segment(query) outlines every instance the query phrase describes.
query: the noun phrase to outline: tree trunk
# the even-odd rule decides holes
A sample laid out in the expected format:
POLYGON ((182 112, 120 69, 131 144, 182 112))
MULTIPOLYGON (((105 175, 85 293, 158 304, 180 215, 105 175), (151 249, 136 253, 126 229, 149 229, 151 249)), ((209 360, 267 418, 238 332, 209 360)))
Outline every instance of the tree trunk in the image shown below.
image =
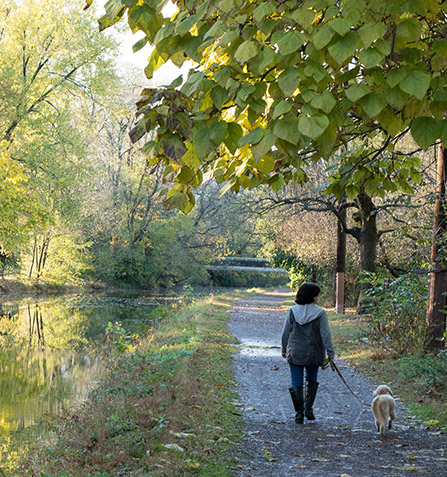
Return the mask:
MULTIPOLYGON (((363 279, 368 276, 363 272, 376 273, 376 268, 377 248, 378 236, 376 218, 376 208, 370 196, 362 190, 357 198, 357 202, 359 206, 360 216, 360 228, 357 239, 360 250, 360 261, 361 269, 360 278, 363 279)), ((368 283, 362 282, 360 285, 360 293, 357 305, 357 313, 365 313, 364 304, 364 291, 370 287, 368 283)))
POLYGON ((441 256, 440 249, 445 245, 442 243, 445 239, 447 230, 446 215, 446 175, 447 149, 443 147, 438 153, 437 164, 437 187, 435 203, 435 213, 433 230, 431 260, 430 261, 429 283, 427 313, 426 319, 427 325, 424 346, 427 351, 435 351, 443 348, 444 344, 442 340, 446 327, 446 316, 445 311, 447 300, 445 295, 447 291, 447 272, 445 259, 441 256))
MULTIPOLYGON (((346 264, 346 235, 341 224, 340 220, 337 223, 337 245, 336 268, 336 282, 335 305, 335 313, 339 314, 343 314, 345 310, 344 289, 344 283, 346 264)), ((342 198, 339 203, 340 211, 340 218, 344 222, 346 222, 346 209, 343 205, 344 199, 342 198)))

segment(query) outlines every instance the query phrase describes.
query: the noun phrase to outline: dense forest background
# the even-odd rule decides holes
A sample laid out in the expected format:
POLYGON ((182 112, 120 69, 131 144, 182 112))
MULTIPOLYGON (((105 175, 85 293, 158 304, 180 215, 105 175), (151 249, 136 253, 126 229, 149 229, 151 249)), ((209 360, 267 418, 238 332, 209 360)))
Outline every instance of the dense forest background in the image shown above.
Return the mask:
MULTIPOLYGON (((224 184, 218 184, 210 177, 197 188, 194 209, 187 216, 177 210, 166 210, 162 202, 173 178, 162 164, 150 165, 144 145, 130 142, 129 132, 135 125, 135 103, 147 81, 141 71, 119 68, 118 44, 111 33, 98 31, 96 13, 80 11, 80 2, 66 2, 27 0, 23 2, 5 1, 0 9, 0 87, 1 174, 0 269, 5 289, 10 279, 32 283, 133 287, 153 289, 187 285, 207 285, 211 280, 204 267, 225 256, 265 257, 274 265, 288 268, 291 284, 317 277, 329 302, 333 302, 337 238, 338 198, 322 190, 338 157, 322 160, 308 168, 305 184, 283 182, 276 187, 261 186, 234 194, 220 194, 224 184)), ((379 285, 405 276, 422 295, 426 289, 431 239, 437 148, 432 146, 407 163, 409 179, 418 184, 415 190, 391 186, 373 198, 373 214, 377 221, 377 275, 369 278, 379 285), (419 173, 412 168, 419 163, 419 173)), ((346 288, 348 304, 355 304, 360 289, 361 245, 355 232, 362 221, 362 208, 353 199, 346 204, 347 257, 346 288)), ((416 146, 408 133, 400 138, 400 148, 412 151, 416 146)), ((242 274, 233 285, 251 284, 242 274)))

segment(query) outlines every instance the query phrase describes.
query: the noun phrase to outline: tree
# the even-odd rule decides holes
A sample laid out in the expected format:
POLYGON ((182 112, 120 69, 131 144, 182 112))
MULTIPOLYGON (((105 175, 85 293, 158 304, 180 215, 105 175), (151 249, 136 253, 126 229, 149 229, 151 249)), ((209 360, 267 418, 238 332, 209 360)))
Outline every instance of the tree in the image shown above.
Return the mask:
POLYGON ((342 145, 362 145, 341 158, 327 190, 340 197, 345 191, 350 199, 356 197, 363 187, 368 195, 383 195, 398 188, 410 191, 409 181, 420 182, 416 161, 395 148, 400 138, 410 130, 421 147, 427 147, 444 135, 445 71, 444 8, 427 0, 389 6, 389 2, 342 1, 326 0, 257 4, 243 0, 211 0, 200 2, 178 1, 179 13, 169 18, 163 17, 162 10, 165 3, 154 0, 146 2, 116 0, 106 3, 107 15, 100 21, 103 28, 116 21, 127 11, 129 24, 133 31, 140 30, 146 34, 145 40, 138 43, 137 48, 148 42, 155 46, 145 73, 149 78, 158 67, 169 59, 179 66, 189 59, 196 63, 185 82, 177 80, 164 89, 145 89, 138 105, 141 117, 132 136, 136 141, 148 131, 153 131, 153 138, 144 146, 152 163, 163 161, 170 173, 175 172, 175 188, 167 197, 167 206, 179 205, 188 211, 193 198, 192 189, 202 181, 202 170, 208 170, 220 181, 228 181, 227 189, 253 188, 264 182, 277 189, 290 180, 300 183, 305 181, 305 166, 322 157, 328 157, 342 145))
POLYGON ((445 256, 443 252, 443 241, 445 240, 447 229, 447 219, 446 212, 447 202, 446 191, 447 169, 447 150, 444 146, 438 153, 437 168, 437 186, 435 204, 435 213, 433 231, 432 248, 430 262, 429 285, 428 291, 429 295, 427 314, 427 326, 425 340, 425 348, 432 351, 444 348, 442 340, 446 329, 446 308, 447 300, 446 296, 447 286, 447 270, 445 262, 445 256))
MULTIPOLYGON (((81 191, 78 185, 87 172, 82 162, 89 152, 83 143, 76 115, 81 101, 96 101, 111 87, 117 87, 111 52, 115 45, 108 37, 100 34, 94 26, 94 16, 81 13, 78 2, 70 0, 62 5, 58 1, 27 0, 23 1, 5 0, 0 8, 0 46, 2 50, 0 61, 0 137, 7 150, 11 168, 21 172, 22 178, 9 184, 11 197, 22 196, 23 206, 10 200, 1 208, 0 219, 9 233, 6 238, 0 233, 0 246, 17 255, 32 241, 32 257, 29 274, 40 278, 49 252, 55 251, 50 242, 64 235, 74 237, 78 235, 67 224, 78 222, 81 191), (23 227, 15 234, 11 224, 7 225, 9 216, 14 216, 23 227), (33 205, 41 212, 32 214, 26 211, 33 205), (20 244, 10 245, 11 237, 20 238, 20 244)), ((69 239, 58 243, 70 243, 69 239)), ((79 244, 73 244, 73 251, 79 244)))
MULTIPOLYGON (((150 0, 145 2, 114 0, 106 4, 106 14, 100 22, 103 29, 117 21, 126 13, 130 29, 143 31, 147 36, 134 47, 138 48, 148 42, 155 46, 145 72, 148 77, 169 59, 179 66, 190 60, 194 65, 185 81, 180 78, 161 90, 145 89, 138 104, 140 118, 131 136, 137 141, 151 131, 145 150, 151 163, 163 162, 175 179, 165 201, 166 208, 178 206, 187 213, 194 204, 194 191, 203 179, 203 171, 226 183, 224 190, 238 190, 267 184, 277 191, 290 180, 300 184, 306 181, 306 168, 322 158, 327 158, 343 146, 349 152, 341 155, 325 190, 339 198, 346 194, 349 200, 356 200, 365 221, 358 233, 370 236, 371 249, 375 249, 376 239, 372 199, 397 190, 412 193, 412 184, 420 183, 419 163, 413 154, 440 140, 447 144, 447 122, 444 117, 447 100, 446 68, 447 64, 446 15, 444 4, 427 0, 391 3, 385 0, 316 0, 254 3, 248 0, 177 1, 179 12, 168 19, 163 16, 164 1, 150 0), (411 152, 400 151, 399 142, 410 130, 418 146, 411 152)), ((362 267, 374 267, 371 255, 362 267)))

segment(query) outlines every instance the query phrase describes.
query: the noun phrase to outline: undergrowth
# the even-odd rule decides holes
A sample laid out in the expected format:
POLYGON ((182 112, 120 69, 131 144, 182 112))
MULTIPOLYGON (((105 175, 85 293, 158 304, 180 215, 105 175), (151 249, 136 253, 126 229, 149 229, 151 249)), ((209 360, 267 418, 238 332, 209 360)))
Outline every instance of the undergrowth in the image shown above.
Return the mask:
POLYGON ((407 405, 414 416, 423 422, 429 427, 438 429, 442 432, 447 432, 447 354, 445 350, 437 354, 424 354, 420 352, 396 353, 395 348, 386 349, 374 342, 369 335, 370 328, 367 316, 357 316, 353 311, 344 315, 329 314, 330 325, 337 355, 345 359, 354 367, 379 383, 385 383, 391 386, 395 394, 407 405))
POLYGON ((113 369, 103 385, 94 392, 87 401, 62 422, 58 422, 51 437, 40 441, 30 450, 17 475, 30 475, 44 477, 68 477, 87 476, 104 477, 120 475, 145 476, 174 476, 189 475, 224 476, 231 475, 232 457, 230 451, 240 439, 241 416, 232 403, 235 399, 231 361, 234 350, 234 339, 229 334, 227 326, 228 318, 227 310, 231 305, 231 299, 224 296, 206 298, 178 308, 164 309, 158 325, 140 343, 119 354, 113 369))

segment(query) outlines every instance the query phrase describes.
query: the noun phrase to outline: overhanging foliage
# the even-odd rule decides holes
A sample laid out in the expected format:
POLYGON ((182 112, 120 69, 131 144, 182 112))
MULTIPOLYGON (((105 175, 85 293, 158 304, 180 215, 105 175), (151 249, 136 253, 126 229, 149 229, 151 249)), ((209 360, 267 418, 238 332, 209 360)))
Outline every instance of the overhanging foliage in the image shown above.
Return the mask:
POLYGON ((340 196, 345 193, 353 199, 362 189, 372 196, 400 190, 410 192, 412 183, 420 183, 419 161, 399 151, 398 142, 409 130, 422 150, 439 140, 447 144, 447 122, 444 118, 447 102, 446 68, 447 54, 446 2, 427 0, 317 0, 276 2, 244 0, 180 0, 175 2, 179 11, 169 18, 162 16, 167 0, 109 0, 100 27, 105 28, 119 20, 126 13, 132 31, 142 30, 147 36, 134 46, 137 50, 149 42, 154 48, 145 71, 148 78, 169 59, 179 67, 189 60, 192 66, 185 82, 181 77, 160 90, 145 89, 138 104, 139 119, 132 137, 136 141, 149 132, 151 139, 144 147, 151 164, 163 162, 174 187, 167 194, 166 207, 179 207, 187 213, 194 204, 193 190, 203 181, 203 173, 214 176, 218 182, 228 181, 222 192, 266 184, 276 191, 291 180, 301 184, 307 180, 306 167, 321 158, 328 158, 343 145, 348 152, 339 157, 325 192, 340 196))

